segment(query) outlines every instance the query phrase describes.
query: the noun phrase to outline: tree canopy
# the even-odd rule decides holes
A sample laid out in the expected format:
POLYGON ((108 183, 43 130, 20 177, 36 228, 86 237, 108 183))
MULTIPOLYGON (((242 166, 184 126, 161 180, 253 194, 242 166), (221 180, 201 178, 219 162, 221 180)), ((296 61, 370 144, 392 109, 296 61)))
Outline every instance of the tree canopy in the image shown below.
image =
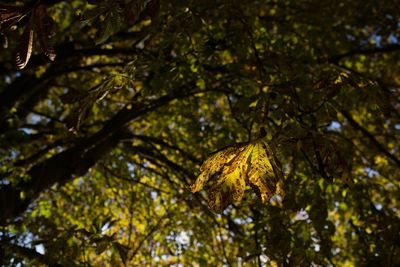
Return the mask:
POLYGON ((29 0, 23 1, 3 1, 0 5, 0 38, 2 42, 0 75, 0 265, 12 266, 400 266, 400 4, 398 0, 373 1, 349 0, 254 0, 250 1, 222 0, 177 1, 173 0, 29 0))

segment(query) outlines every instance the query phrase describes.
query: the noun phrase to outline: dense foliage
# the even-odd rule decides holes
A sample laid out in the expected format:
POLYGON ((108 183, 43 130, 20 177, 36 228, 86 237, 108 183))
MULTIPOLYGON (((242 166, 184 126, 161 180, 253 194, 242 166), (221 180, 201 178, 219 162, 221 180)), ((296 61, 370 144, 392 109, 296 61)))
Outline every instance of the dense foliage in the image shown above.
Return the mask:
POLYGON ((400 266, 400 16, 398 0, 371 1, 353 0, 261 0, 257 1, 219 0, 178 1, 174 0, 29 0, 23 1, 4 1, 0 6, 0 37, 4 47, 0 53, 0 264, 7 266, 385 266, 400 266))

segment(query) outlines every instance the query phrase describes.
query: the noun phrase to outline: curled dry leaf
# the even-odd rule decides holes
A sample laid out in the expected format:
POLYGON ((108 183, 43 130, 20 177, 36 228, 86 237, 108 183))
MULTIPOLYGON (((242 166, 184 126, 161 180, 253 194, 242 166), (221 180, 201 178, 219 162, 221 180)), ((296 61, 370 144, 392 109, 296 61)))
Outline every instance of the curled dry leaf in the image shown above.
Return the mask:
POLYGON ((27 7, 12 5, 0 3, 0 32, 4 33, 5 31, 9 30, 10 27, 21 20, 22 18, 26 16, 26 15, 30 9, 27 7))
MULTIPOLYGON (((8 47, 8 40, 6 35, 8 31, 14 27, 16 23, 17 23, 22 19, 29 13, 30 9, 29 7, 19 6, 0 3, 0 32, 4 39, 3 46, 4 48, 8 47)), ((29 21, 20 39, 15 52, 15 60, 16 66, 20 69, 25 67, 30 57, 32 52, 33 36, 33 30, 32 26, 31 21, 29 21)))
POLYGON ((15 63, 18 69, 23 69, 27 64, 32 53, 33 39, 33 33, 34 33, 31 22, 29 22, 26 26, 26 27, 23 34, 22 35, 16 48, 15 55, 15 63))
POLYGON ((38 1, 34 8, 22 6, 22 7, 17 6, 0 4, 0 34, 5 35, 6 32, 29 13, 31 14, 23 33, 15 50, 15 64, 18 69, 22 69, 27 65, 32 53, 34 31, 37 31, 39 42, 44 53, 52 62, 56 56, 54 48, 51 44, 50 40, 52 33, 53 19, 48 15, 46 6, 43 1, 38 1))
POLYGON ((193 193, 201 190, 207 182, 210 184, 208 191, 210 208, 216 212, 222 212, 229 204, 240 202, 243 196, 247 185, 251 187, 264 204, 277 192, 277 182, 284 180, 281 171, 277 165, 273 154, 266 141, 261 138, 249 143, 237 144, 226 148, 215 153, 203 163, 200 170, 201 172, 196 181, 190 188, 193 193))

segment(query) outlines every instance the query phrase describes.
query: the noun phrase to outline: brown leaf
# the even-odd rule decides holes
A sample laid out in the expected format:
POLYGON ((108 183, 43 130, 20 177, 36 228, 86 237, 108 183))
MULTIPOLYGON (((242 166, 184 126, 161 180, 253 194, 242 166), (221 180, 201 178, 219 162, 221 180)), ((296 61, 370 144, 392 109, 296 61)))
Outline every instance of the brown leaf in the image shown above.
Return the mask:
POLYGON ((2 21, 11 19, 15 17, 19 17, 25 15, 30 9, 30 8, 22 6, 18 6, 0 3, 0 19, 1 23, 2 21))
POLYGON ((33 33, 34 33, 31 22, 29 22, 26 26, 25 30, 20 39, 15 51, 15 63, 18 69, 23 69, 27 64, 29 60, 32 53, 33 39, 33 33))
POLYGON ((30 8, 26 7, 16 6, 14 5, 0 4, 0 32, 4 33, 5 31, 9 30, 10 27, 18 22, 23 18, 26 16, 30 9, 30 8))
POLYGON ((24 15, 18 12, 12 11, 13 12, 8 12, 0 13, 0 24, 3 25, 3 23, 9 22, 10 21, 15 22, 21 18, 24 15))

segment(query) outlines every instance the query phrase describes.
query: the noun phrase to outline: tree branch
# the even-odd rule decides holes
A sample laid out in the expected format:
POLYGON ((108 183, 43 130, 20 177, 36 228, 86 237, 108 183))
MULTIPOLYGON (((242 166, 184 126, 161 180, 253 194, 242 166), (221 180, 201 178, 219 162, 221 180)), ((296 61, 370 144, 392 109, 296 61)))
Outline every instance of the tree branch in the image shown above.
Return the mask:
POLYGON ((380 47, 368 48, 364 49, 360 48, 354 49, 347 52, 330 57, 328 61, 334 64, 337 64, 341 59, 358 55, 368 55, 382 53, 387 53, 391 52, 400 51, 400 44, 392 44, 384 47, 380 47))
POLYGON ((12 251, 12 253, 17 253, 20 255, 22 255, 28 259, 35 261, 48 266, 55 267, 59 267, 63 266, 61 265, 54 259, 49 257, 49 256, 38 253, 36 250, 22 246, 17 245, 9 242, 4 241, 0 241, 0 247, 4 249, 6 251, 12 251))
POLYGON ((375 147, 382 153, 397 164, 400 168, 400 161, 396 156, 391 153, 380 143, 378 141, 372 134, 354 120, 350 113, 349 113, 345 110, 342 108, 339 109, 342 114, 349 122, 353 127, 363 133, 364 136, 368 138, 375 147))

